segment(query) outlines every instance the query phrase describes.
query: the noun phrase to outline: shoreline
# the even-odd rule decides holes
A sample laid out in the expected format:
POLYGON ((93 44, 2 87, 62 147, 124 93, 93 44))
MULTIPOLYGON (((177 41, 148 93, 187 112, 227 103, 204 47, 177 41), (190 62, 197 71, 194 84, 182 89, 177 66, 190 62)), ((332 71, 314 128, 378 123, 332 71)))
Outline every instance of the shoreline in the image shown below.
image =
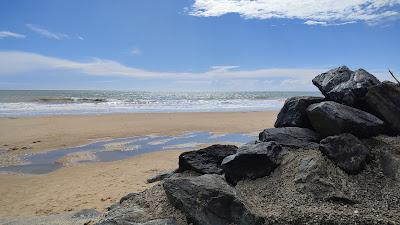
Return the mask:
POLYGON ((7 118, 7 117, 0 118, 0 150, 12 151, 18 154, 23 154, 26 152, 42 152, 54 150, 67 147, 84 145, 100 140, 157 134, 168 135, 178 135, 186 132, 203 131, 214 133, 253 133, 269 126, 275 121, 278 111, 256 111, 254 112, 216 112, 164 113, 140 113, 118 114, 86 115, 75 115, 7 118))

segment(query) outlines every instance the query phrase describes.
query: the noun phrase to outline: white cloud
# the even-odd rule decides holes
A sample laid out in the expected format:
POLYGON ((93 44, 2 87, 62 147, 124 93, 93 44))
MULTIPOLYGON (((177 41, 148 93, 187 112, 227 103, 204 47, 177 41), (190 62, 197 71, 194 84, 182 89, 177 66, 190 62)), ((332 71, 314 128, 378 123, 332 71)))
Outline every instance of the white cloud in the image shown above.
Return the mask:
POLYGON ((324 26, 338 26, 343 25, 356 23, 356 21, 352 21, 337 23, 330 23, 322 21, 318 21, 308 20, 304 22, 304 24, 313 26, 317 25, 324 26))
POLYGON ((332 24, 339 25, 343 25, 349 22, 366 22, 371 24, 391 18, 400 16, 398 8, 400 4, 400 0, 301 0, 303 1, 295 0, 195 0, 195 2, 189 10, 190 15, 207 17, 214 16, 219 16, 230 13, 236 13, 245 18, 268 19, 274 18, 287 19, 296 19, 305 20, 307 25, 327 25, 332 24))
POLYGON ((308 21, 304 22, 304 24, 309 25, 319 25, 326 26, 327 24, 327 22, 320 21, 306 20, 308 21))
POLYGON ((8 31, 0 31, 0 39, 7 38, 23 38, 27 37, 25 35, 12 32, 8 31))
POLYGON ((141 55, 142 53, 142 52, 138 47, 137 49, 136 47, 132 49, 131 52, 133 55, 141 55))
POLYGON ((303 79, 310 79, 316 75, 326 70, 323 68, 312 69, 314 68, 272 68, 252 70, 239 70, 237 66, 216 66, 212 67, 206 72, 191 73, 177 72, 179 73, 168 72, 149 71, 142 69, 127 66, 115 61, 95 58, 87 62, 80 62, 42 55, 33 53, 13 51, 0 51, 0 75, 14 75, 29 73, 29 72, 46 71, 54 72, 59 71, 67 71, 76 72, 89 75, 106 76, 121 76, 139 78, 170 78, 186 80, 201 79, 222 79, 227 78, 231 79, 260 78, 282 78, 282 77, 303 79))
POLYGON ((72 36, 64 33, 60 33, 52 32, 48 30, 38 26, 31 24, 27 24, 26 26, 31 30, 36 33, 46 38, 60 40, 71 39, 75 39, 84 40, 83 37, 82 37, 78 35, 72 36))

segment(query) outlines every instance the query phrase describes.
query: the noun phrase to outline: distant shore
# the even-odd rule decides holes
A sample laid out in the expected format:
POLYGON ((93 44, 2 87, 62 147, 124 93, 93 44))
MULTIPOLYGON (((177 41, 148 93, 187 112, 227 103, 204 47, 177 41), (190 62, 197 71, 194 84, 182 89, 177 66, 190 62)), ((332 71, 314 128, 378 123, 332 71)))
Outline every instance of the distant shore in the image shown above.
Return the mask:
MULTIPOLYGON (((164 135, 176 135, 193 131, 206 131, 216 133, 256 133, 265 128, 272 127, 277 115, 276 111, 264 111, 262 112, 224 112, 202 113, 146 113, 69 116, 25 117, 17 118, 0 118, 0 149, 11 155, 28 154, 79 145, 87 144, 96 140, 157 134, 164 135)), ((100 163, 81 164, 65 167, 51 173, 42 175, 0 174, 0 218, 20 216, 45 215, 79 210, 85 208, 95 208, 100 210, 114 202, 127 193, 141 191, 152 185, 145 183, 146 179, 159 171, 177 168, 177 161, 180 151, 169 150, 145 154, 119 161, 100 163)))

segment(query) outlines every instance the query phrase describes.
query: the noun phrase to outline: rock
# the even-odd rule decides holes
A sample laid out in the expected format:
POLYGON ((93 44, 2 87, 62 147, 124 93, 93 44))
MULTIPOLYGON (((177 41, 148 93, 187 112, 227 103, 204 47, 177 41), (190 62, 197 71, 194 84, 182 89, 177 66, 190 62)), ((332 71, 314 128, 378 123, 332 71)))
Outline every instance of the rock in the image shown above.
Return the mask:
POLYGON ((337 166, 342 169, 346 172, 350 174, 358 174, 365 166, 366 162, 369 152, 368 148, 357 138, 351 134, 339 134, 341 135, 327 137, 320 142, 320 151, 326 156, 333 161, 334 161, 337 166))
POLYGON ((310 105, 307 109, 307 114, 314 129, 320 134, 326 137, 343 133, 350 133, 358 137, 369 137, 378 135, 384 131, 384 122, 375 116, 367 112, 334 102, 330 101, 310 105))
POLYGON ((93 209, 84 209, 80 211, 73 214, 72 217, 73 218, 78 218, 83 219, 90 218, 94 218, 98 217, 102 215, 102 213, 98 211, 97 210, 92 208, 93 209))
POLYGON ((328 71, 319 75, 312 80, 313 84, 318 87, 324 96, 329 100, 344 104, 350 106, 357 107, 361 107, 365 104, 363 101, 369 87, 379 84, 380 82, 377 78, 366 71, 362 69, 355 71, 351 71, 347 66, 343 66, 328 71))
POLYGON ((227 225, 231 224, 240 225, 249 225, 262 224, 262 219, 250 212, 242 202, 238 198, 236 194, 236 190, 228 184, 225 181, 221 176, 213 174, 207 174, 201 176, 176 179, 166 179, 163 184, 166 194, 172 205, 184 212, 184 213, 193 224, 198 225, 227 225))
POLYGON ((269 128, 265 130, 259 134, 259 140, 263 142, 268 142, 272 141, 276 142, 282 146, 286 147, 295 148, 318 148, 318 144, 321 139, 319 135, 313 131, 309 129, 305 128, 291 127, 286 127, 282 128, 269 128))
POLYGON ((347 189, 345 185, 347 182, 345 174, 338 169, 331 163, 324 160, 322 156, 317 154, 318 155, 310 155, 303 158, 300 162, 295 173, 294 181, 299 191, 318 200, 329 201, 344 203, 348 203, 352 204, 356 202, 349 197, 345 195, 343 190, 347 189))
POLYGON ((222 174, 221 163, 225 157, 236 153, 237 147, 233 145, 213 145, 206 148, 195 151, 191 151, 182 153, 179 157, 179 172, 190 170, 203 174, 222 174))
POLYGON ((380 161, 384 175, 394 180, 399 181, 400 181, 400 150, 396 151, 388 151, 384 153, 380 161))
POLYGON ((141 220, 141 218, 145 217, 145 212, 143 208, 139 206, 135 205, 135 206, 127 208, 123 208, 119 207, 115 208, 107 214, 105 218, 100 220, 96 225, 117 225, 134 224, 138 224, 139 222, 137 221, 141 220))
POLYGON ((152 220, 147 222, 141 223, 136 224, 138 225, 178 225, 175 220, 171 219, 155 219, 157 220, 152 220))
POLYGON ((385 82, 369 88, 368 87, 368 91, 366 95, 366 101, 369 111, 380 118, 385 121, 396 134, 400 134, 400 86, 395 84, 391 82, 385 82))
POLYGON ((275 127, 294 127, 311 128, 311 125, 307 116, 306 110, 309 105, 322 102, 325 98, 319 97, 298 96, 300 97, 293 97, 286 100, 284 105, 278 115, 275 123, 275 127))
POLYGON ((96 225, 178 225, 176 221, 173 219, 157 219, 144 222, 132 222, 129 220, 123 220, 120 218, 112 220, 113 219, 110 219, 106 220, 99 223, 96 225))
POLYGON ((262 142, 254 144, 248 144, 241 147, 235 155, 232 155, 225 158, 222 163, 222 167, 224 171, 226 180, 231 184, 236 185, 238 181, 243 180, 251 180, 266 176, 270 174, 280 163, 281 158, 284 152, 280 146, 274 142, 262 142))
POLYGON ((176 171, 162 171, 152 176, 147 179, 147 183, 152 183, 163 180, 172 176, 175 172, 176 171))

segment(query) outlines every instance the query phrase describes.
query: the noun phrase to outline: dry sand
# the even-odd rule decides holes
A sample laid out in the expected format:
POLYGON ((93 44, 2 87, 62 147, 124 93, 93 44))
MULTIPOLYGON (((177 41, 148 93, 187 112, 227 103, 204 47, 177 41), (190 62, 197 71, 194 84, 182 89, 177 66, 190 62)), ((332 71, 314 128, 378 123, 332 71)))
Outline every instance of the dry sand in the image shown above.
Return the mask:
MULTIPOLYGON (((158 172, 176 168, 180 151, 173 151, 169 150, 146 154, 124 160, 104 163, 98 163, 80 164, 62 168, 54 172, 43 175, 0 174, 0 218, 36 215, 46 215, 89 208, 94 208, 101 210, 115 202, 128 193, 141 191, 151 186, 145 182, 148 177, 158 172)), ((218 133, 234 132, 255 133, 267 127, 272 127, 276 117, 276 112, 237 112, 233 113, 170 113, 107 115, 85 116, 61 116, 17 118, 0 118, 0 148, 15 155, 50 150, 68 146, 74 146, 88 143, 97 139, 114 138, 153 134, 172 135, 190 131, 206 131, 218 133), (10 150, 17 147, 19 150, 10 150)), ((13 161, 12 157, 4 160, 13 161)))
POLYGON ((163 151, 152 153, 144 154, 124 160, 111 162, 87 164, 79 164, 72 167, 65 167, 51 173, 44 175, 32 175, 0 174, 0 218, 35 215, 46 215, 71 211, 75 211, 86 208, 95 208, 99 210, 103 210, 108 206, 117 201, 123 196, 131 192, 139 192, 152 185, 146 183, 146 179, 152 175, 160 171, 176 168, 178 156, 182 151, 163 151))

